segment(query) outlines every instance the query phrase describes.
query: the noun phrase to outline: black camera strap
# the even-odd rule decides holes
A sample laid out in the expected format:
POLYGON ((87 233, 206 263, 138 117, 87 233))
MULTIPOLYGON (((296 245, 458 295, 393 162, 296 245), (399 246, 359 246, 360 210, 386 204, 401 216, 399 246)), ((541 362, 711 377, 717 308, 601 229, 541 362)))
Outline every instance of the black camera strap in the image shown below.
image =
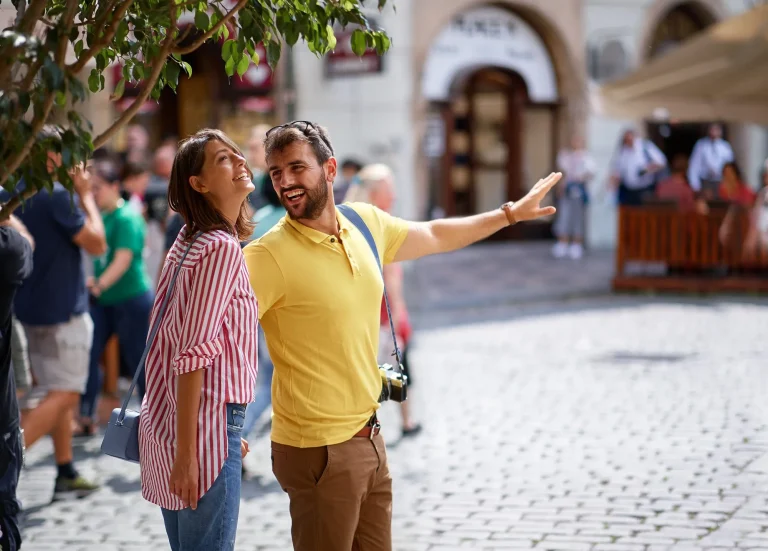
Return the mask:
MULTIPOLYGON (((382 282, 384 278, 383 265, 380 259, 375 241, 368 227, 358 213, 353 208, 348 205, 340 205, 336 208, 359 230, 366 240, 370 248, 373 253, 382 275, 382 282)), ((396 334, 385 284, 384 285, 383 294, 389 323, 394 345, 394 354, 396 358, 396 370, 401 373, 401 353, 398 346, 396 334)))

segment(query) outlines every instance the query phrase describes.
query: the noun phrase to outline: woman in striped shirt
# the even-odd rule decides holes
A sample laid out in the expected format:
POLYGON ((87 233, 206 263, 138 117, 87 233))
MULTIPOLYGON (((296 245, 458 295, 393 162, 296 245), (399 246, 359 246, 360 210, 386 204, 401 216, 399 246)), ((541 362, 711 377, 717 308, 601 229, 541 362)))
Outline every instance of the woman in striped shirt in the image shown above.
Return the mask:
POLYGON ((247 444, 241 437, 246 404, 252 401, 257 368, 257 304, 250 285, 239 242, 250 236, 253 228, 247 213, 246 198, 253 189, 250 170, 240 150, 225 134, 216 130, 203 130, 181 143, 173 164, 168 193, 170 207, 183 216, 185 224, 168 253, 159 281, 152 314, 152 325, 180 260, 195 236, 201 231, 183 262, 159 330, 146 359, 146 394, 143 402, 140 429, 142 496, 161 508, 172 551, 229 551, 234 549, 240 498, 242 458, 247 452, 247 444))

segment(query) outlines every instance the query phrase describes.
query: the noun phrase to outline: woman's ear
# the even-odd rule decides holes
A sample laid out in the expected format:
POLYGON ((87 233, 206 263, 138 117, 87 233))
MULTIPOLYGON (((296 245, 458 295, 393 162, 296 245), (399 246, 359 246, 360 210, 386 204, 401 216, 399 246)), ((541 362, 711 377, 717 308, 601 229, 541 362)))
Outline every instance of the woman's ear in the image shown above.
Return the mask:
POLYGON ((198 176, 192 176, 189 180, 190 185, 193 189, 199 193, 203 194, 208 191, 206 187, 198 176))

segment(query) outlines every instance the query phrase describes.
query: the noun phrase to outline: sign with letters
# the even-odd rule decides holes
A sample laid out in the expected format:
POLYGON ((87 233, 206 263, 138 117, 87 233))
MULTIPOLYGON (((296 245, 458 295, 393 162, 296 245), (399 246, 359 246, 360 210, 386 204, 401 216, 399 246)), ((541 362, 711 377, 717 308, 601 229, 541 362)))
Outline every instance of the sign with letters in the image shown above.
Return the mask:
POLYGON ((452 87, 457 79, 484 67, 498 67, 508 69, 519 73, 526 83, 531 101, 541 103, 555 102, 558 98, 557 83, 553 64, 543 40, 527 22, 515 14, 499 7, 487 6, 460 13, 440 32, 430 49, 424 66, 422 82, 422 93, 427 100, 442 101, 449 99, 452 87))

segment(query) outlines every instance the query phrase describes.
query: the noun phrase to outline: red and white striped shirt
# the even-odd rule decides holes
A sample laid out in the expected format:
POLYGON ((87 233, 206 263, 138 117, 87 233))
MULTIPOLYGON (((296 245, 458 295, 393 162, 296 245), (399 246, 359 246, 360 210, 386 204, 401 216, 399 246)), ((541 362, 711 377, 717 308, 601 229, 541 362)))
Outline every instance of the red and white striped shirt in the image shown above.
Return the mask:
MULTIPOLYGON (((228 453, 226 406, 230 403, 246 404, 252 401, 257 369, 257 303, 252 290, 240 245, 234 237, 219 229, 201 235, 192 247, 182 266, 160 327, 146 359, 146 394, 142 403, 139 433, 142 493, 146 500, 169 510, 184 509, 182 500, 170 492, 169 481, 176 451, 176 376, 205 368, 199 411, 197 447, 200 477, 199 490, 201 496, 209 489, 220 472, 228 453)), ((188 245, 179 236, 169 252, 159 281, 151 319, 152 327, 177 266, 188 245)))

